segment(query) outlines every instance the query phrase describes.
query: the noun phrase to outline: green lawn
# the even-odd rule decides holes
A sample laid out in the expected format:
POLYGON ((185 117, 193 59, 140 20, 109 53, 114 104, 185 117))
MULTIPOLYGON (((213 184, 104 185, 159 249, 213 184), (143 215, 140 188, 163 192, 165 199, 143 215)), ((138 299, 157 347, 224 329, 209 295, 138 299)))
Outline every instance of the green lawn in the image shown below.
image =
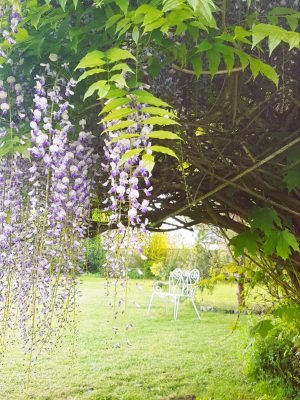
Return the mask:
MULTIPOLYGON (((264 394, 262 388, 248 379, 244 372, 244 350, 247 343, 247 332, 251 316, 241 316, 239 328, 232 333, 232 328, 236 322, 236 315, 226 314, 222 311, 202 313, 202 320, 198 321, 190 303, 186 302, 180 305, 178 321, 172 321, 172 308, 167 309, 159 299, 155 302, 150 316, 145 316, 151 290, 151 281, 139 281, 143 289, 137 289, 135 280, 130 283, 128 309, 125 320, 134 324, 134 329, 128 330, 127 337, 132 346, 124 345, 125 339, 124 334, 111 340, 111 321, 112 312, 107 305, 108 300, 104 290, 104 280, 90 275, 83 279, 82 291, 83 295, 80 300, 79 339, 75 351, 70 352, 69 340, 54 354, 42 357, 36 365, 28 398, 32 399, 65 400, 85 399, 94 400, 145 400, 149 399, 182 400, 202 399, 209 400, 274 400, 274 397, 264 394), (111 348, 116 341, 121 341, 121 348, 111 348), (137 308, 132 304, 133 300, 140 304, 142 308, 137 308)), ((0 400, 21 400, 26 398, 21 382, 25 379, 21 356, 16 350, 11 352, 9 361, 2 367, 0 385, 0 400)), ((236 299, 235 286, 219 285, 213 294, 203 294, 197 297, 203 304, 226 308, 234 307, 236 299)), ((120 327, 125 327, 126 321, 119 320, 120 327)))

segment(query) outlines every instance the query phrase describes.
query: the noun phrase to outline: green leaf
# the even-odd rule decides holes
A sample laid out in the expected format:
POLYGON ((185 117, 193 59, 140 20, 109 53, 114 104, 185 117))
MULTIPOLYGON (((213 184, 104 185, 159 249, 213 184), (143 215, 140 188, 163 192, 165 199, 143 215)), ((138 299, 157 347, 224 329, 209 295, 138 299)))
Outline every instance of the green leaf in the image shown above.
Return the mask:
POLYGON ((265 24, 256 24, 252 29, 252 49, 262 40, 269 35, 269 30, 264 27, 265 24))
POLYGON ((45 10, 42 10, 42 11, 34 13, 32 15, 30 19, 31 24, 36 28, 34 29, 38 29, 38 27, 40 20, 42 16, 45 12, 45 10))
POLYGON ((250 216, 251 220, 250 223, 252 230, 259 229, 267 235, 265 236, 269 236, 277 227, 281 227, 282 226, 281 221, 278 215, 274 209, 272 208, 256 208, 252 210, 251 209, 250 216))
POLYGON ((93 69, 85 71, 78 79, 77 82, 78 83, 88 77, 99 73, 106 72, 106 70, 99 68, 93 68, 93 69))
POLYGON ((148 154, 144 154, 142 157, 143 165, 148 172, 151 173, 155 165, 155 160, 153 155, 148 154))
POLYGON ((78 2, 78 0, 73 0, 73 4, 76 11, 77 8, 78 2))
POLYGON ((120 64, 117 64, 112 67, 110 71, 122 70, 123 72, 127 72, 134 73, 134 72, 127 64, 123 63, 118 63, 120 64))
POLYGON ((258 60, 254 58, 251 57, 249 60, 250 60, 250 67, 254 80, 257 77, 260 71, 260 60, 258 60))
POLYGON ((154 7, 148 4, 142 4, 142 5, 138 7, 135 11, 135 17, 140 16, 138 15, 143 15, 149 12, 151 12, 152 9, 156 9, 154 7))
POLYGON ((281 16, 281 17, 290 15, 294 15, 299 18, 300 18, 300 12, 299 12, 292 8, 286 7, 275 7, 268 13, 271 15, 281 16))
POLYGON ((252 232, 250 229, 246 229, 245 231, 232 238, 231 241, 230 241, 234 248, 234 253, 236 257, 241 256, 244 252, 244 250, 247 250, 251 255, 255 255, 258 247, 258 243, 257 243, 259 238, 256 232, 252 232))
POLYGON ((289 45, 289 50, 293 49, 295 47, 299 49, 300 43, 300 34, 297 32, 288 32, 287 35, 287 40, 286 40, 289 45))
POLYGON ((104 53, 100 51, 96 50, 89 53, 84 57, 81 60, 75 69, 76 70, 82 68, 88 68, 97 67, 102 65, 106 63, 102 60, 104 56, 104 53))
POLYGON ((109 113, 106 117, 102 119, 102 122, 108 122, 114 120, 118 120, 135 112, 135 110, 131 108, 120 108, 122 109, 115 110, 109 113))
POLYGON ((106 80, 101 80, 94 83, 89 87, 84 96, 84 100, 93 95, 96 90, 98 93, 99 98, 103 98, 109 92, 110 86, 108 85, 106 80))
POLYGON ((169 104, 161 100, 154 96, 150 95, 136 94, 137 100, 143 103, 147 104, 151 104, 155 106, 160 106, 171 107, 169 104))
POLYGON ((198 20, 197 21, 193 21, 189 23, 189 25, 198 29, 198 30, 202 30, 206 32, 206 33, 208 32, 208 28, 207 25, 206 25, 198 20))
POLYGON ((204 39, 197 48, 196 53, 197 55, 197 53, 206 51, 212 49, 213 46, 212 45, 208 40, 204 39))
POLYGON ((150 93, 144 90, 136 90, 132 92, 132 95, 136 96, 137 100, 143 103, 148 104, 154 105, 159 107, 160 106, 169 107, 167 108, 172 108, 169 104, 154 96, 150 93))
POLYGON ((125 15, 127 12, 129 4, 129 0, 115 0, 116 3, 120 8, 123 12, 125 15))
POLYGON ((240 60, 241 66, 243 70, 247 67, 249 63, 249 59, 248 55, 244 52, 240 50, 236 49, 234 49, 235 53, 236 53, 240 60))
POLYGON ((299 251, 299 245, 295 237, 291 232, 286 229, 283 231, 278 232, 278 238, 276 247, 277 255, 281 257, 282 259, 286 260, 289 256, 291 253, 291 248, 295 251, 299 251))
POLYGON ((121 106, 129 103, 130 101, 130 99, 126 98, 118 98, 110 101, 103 107, 100 113, 101 114, 108 112, 121 106))
POLYGON ((109 143, 114 143, 121 140, 134 138, 139 137, 139 134, 130 134, 124 133, 126 134, 122 134, 117 137, 113 138, 109 143))
POLYGON ((251 336, 259 335, 260 336, 263 338, 265 338, 273 328, 274 327, 271 320, 269 319, 266 319, 259 321, 256 325, 251 328, 250 333, 251 336))
POLYGON ((193 14, 189 11, 191 10, 184 9, 180 9, 182 10, 174 10, 170 13, 167 16, 166 20, 165 25, 161 28, 162 32, 167 33, 171 26, 177 26, 178 24, 182 24, 183 21, 191 19, 192 15, 193 14))
POLYGON ((27 30, 23 28, 18 27, 18 32, 14 35, 15 39, 18 43, 25 41, 27 38, 28 40, 29 35, 27 30))
POLYGON ((267 16, 268 22, 269 22, 273 25, 277 25, 279 22, 279 18, 277 16, 271 15, 270 14, 267 16))
POLYGON ((214 48, 212 49, 207 51, 206 54, 208 61, 209 69, 211 73, 211 75, 213 78, 215 74, 218 70, 219 65, 221 60, 220 59, 220 53, 214 48))
POLYGON ((122 49, 118 48, 112 48, 110 49, 105 52, 106 56, 110 61, 111 62, 117 62, 126 59, 131 59, 136 60, 136 58, 127 50, 122 49))
POLYGON ((174 133, 169 131, 160 130, 158 131, 154 131, 149 134, 149 138, 161 139, 174 140, 182 140, 178 135, 174 133))
POLYGON ((274 69, 274 68, 269 65, 262 62, 260 64, 260 72, 273 82, 276 86, 277 87, 278 87, 279 79, 278 75, 274 69))
POLYGON ((106 23, 105 28, 106 30, 115 25, 117 22, 118 21, 122 18, 122 15, 120 14, 115 14, 109 18, 106 23))
POLYGON ((165 22, 165 18, 161 18, 155 21, 150 24, 145 25, 144 32, 144 33, 149 32, 151 32, 155 30, 156 29, 160 28, 165 22))
POLYGON ((133 149, 128 151, 122 156, 120 162, 119 160, 118 166, 121 166, 129 160, 136 155, 140 154, 144 149, 139 148, 137 149, 133 149))
POLYGON ((250 66, 250 67, 254 80, 260 72, 262 74, 264 75, 269 79, 278 87, 278 83, 279 79, 277 74, 275 70, 270 65, 266 64, 259 60, 249 56, 250 66))
POLYGON ((213 47, 223 55, 223 57, 227 70, 230 72, 231 71, 234 65, 235 59, 234 51, 232 47, 219 43, 218 43, 213 47))
POLYGON ((173 150, 169 148, 164 146, 160 146, 154 145, 155 146, 151 146, 150 148, 152 151, 162 153, 173 157, 177 159, 178 159, 177 155, 176 154, 173 150))
POLYGON ((127 92, 125 90, 115 87, 111 87, 111 88, 106 96, 108 100, 109 99, 113 99, 123 97, 127 95, 127 92))
POLYGON ((64 11, 65 11, 65 7, 67 2, 67 0, 58 0, 59 5, 60 5, 63 10, 64 11))
POLYGON ((176 124, 179 125, 179 123, 178 122, 168 118, 160 117, 150 117, 142 121, 143 124, 159 125, 163 126, 164 125, 172 125, 176 124))
POLYGON ((128 33, 131 27, 131 23, 126 24, 118 33, 118 35, 117 39, 118 39, 125 33, 126 35, 127 31, 128 33))
POLYGON ((298 21, 297 17, 296 17, 292 15, 288 15, 290 16, 286 16, 286 19, 292 31, 295 31, 297 29, 298 25, 298 21))
POLYGON ((251 36, 251 32, 248 31, 243 28, 244 27, 239 26, 235 26, 234 33, 234 37, 235 41, 237 39, 242 42, 248 44, 252 44, 251 42, 247 37, 251 36))
POLYGON ((289 192, 293 191, 292 190, 300 188, 300 178, 299 165, 296 165, 296 166, 289 168, 288 168, 284 177, 283 180, 285 182, 289 192))
MULTIPOLYGON (((137 122, 128 120, 126 121, 122 121, 111 126, 110 126, 104 130, 103 130, 102 134, 106 133, 107 132, 111 132, 119 130, 123 130, 124 129, 132 126, 136 124, 136 123, 137 122)), ((102 122, 101 120, 100 123, 102 122)))
POLYGON ((281 41, 281 37, 277 37, 272 35, 273 36, 269 36, 269 42, 268 40, 269 48, 269 55, 271 56, 272 53, 275 48, 279 45, 281 41))
POLYGON ((137 45, 139 38, 140 35, 138 26, 134 26, 133 30, 132 31, 132 38, 136 45, 137 45))
POLYGON ((213 1, 214 0, 187 0, 190 5, 193 9, 197 16, 198 15, 203 16, 206 21, 212 24, 214 20, 212 12, 216 10, 216 7, 213 1))
POLYGON ((126 17, 120 20, 119 21, 116 26, 115 32, 120 34, 121 35, 124 28, 125 28, 124 32, 126 31, 131 24, 130 19, 126 17))
POLYGON ((144 17, 143 21, 143 25, 145 26, 150 24, 159 19, 163 14, 163 12, 162 11, 157 9, 153 7, 150 7, 144 17))
POLYGON ((159 107, 145 107, 141 109, 140 112, 146 113, 152 115, 166 116, 170 116, 172 118, 176 118, 176 116, 175 114, 164 109, 159 107))
POLYGON ((274 233, 270 234, 263 244, 263 249, 266 256, 268 256, 272 255, 275 251, 277 242, 277 232, 272 232, 274 233))
POLYGON ((106 96, 110 89, 110 85, 106 84, 102 84, 104 85, 100 85, 97 92, 98 97, 98 101, 99 100, 106 97, 106 96))
POLYGON ((111 81, 118 83, 120 86, 124 87, 127 87, 127 84, 125 79, 123 75, 119 74, 116 74, 112 76, 110 76, 112 77, 108 80, 111 81))
POLYGON ((187 27, 187 29, 190 35, 193 39, 196 45, 198 43, 199 35, 199 29, 189 24, 187 27))
POLYGON ((191 62, 193 66, 193 69, 197 78, 197 80, 200 76, 202 71, 202 59, 200 54, 196 54, 191 57, 191 62))
POLYGON ((178 46, 173 46, 173 51, 175 59, 179 61, 181 65, 182 66, 186 65, 187 59, 187 51, 186 46, 182 45, 176 45, 178 46))
POLYGON ((178 8, 180 9, 184 3, 184 1, 182 0, 166 0, 168 1, 164 1, 163 12, 165 13, 167 12, 175 9, 178 8))

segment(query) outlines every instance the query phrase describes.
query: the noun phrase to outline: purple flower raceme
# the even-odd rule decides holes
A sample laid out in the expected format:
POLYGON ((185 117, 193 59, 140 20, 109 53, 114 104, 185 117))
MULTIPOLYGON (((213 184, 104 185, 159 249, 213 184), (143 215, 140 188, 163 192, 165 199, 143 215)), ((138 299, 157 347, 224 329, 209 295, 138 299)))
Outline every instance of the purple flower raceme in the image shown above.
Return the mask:
POLYGON ((126 301, 126 290, 117 290, 118 284, 122 288, 126 288, 129 269, 128 260, 132 252, 137 249, 143 259, 143 248, 147 236, 146 229, 148 222, 144 215, 149 209, 149 199, 152 189, 150 182, 151 174, 146 169, 140 153, 134 154, 122 163, 122 156, 131 150, 140 149, 151 155, 149 136, 153 126, 139 124, 146 116, 139 112, 141 105, 135 104, 136 111, 135 116, 136 120, 134 125, 125 131, 110 131, 109 127, 115 125, 118 121, 107 123, 105 127, 107 131, 104 150, 105 161, 102 165, 103 170, 108 176, 104 185, 108 195, 105 201, 105 209, 109 215, 109 229, 104 235, 104 247, 106 251, 106 261, 104 267, 109 278, 113 278, 113 285, 115 292, 115 299, 114 303, 115 309, 114 316, 124 312, 126 301), (140 133, 136 138, 131 136, 140 133))
POLYGON ((26 200, 24 203, 24 192, 28 187, 28 160, 19 154, 4 156, 0 162, 0 329, 0 346, 3 347, 7 339, 8 331, 13 325, 13 319, 17 312, 19 301, 19 290, 22 285, 23 267, 24 254, 26 251, 24 247, 24 242, 26 233, 26 213, 27 215, 26 200))
MULTIPOLYGON (((14 4, 12 5, 8 4, 0 7, 0 17, 4 23, 2 26, 2 28, 4 24, 5 27, 0 33, 4 40, 8 42, 9 45, 15 45, 16 43, 15 35, 18 33, 18 29, 21 19, 20 11, 19 9, 19 5, 14 4)), ((8 58, 6 53, 0 46, 0 56, 4 58, 8 58)))

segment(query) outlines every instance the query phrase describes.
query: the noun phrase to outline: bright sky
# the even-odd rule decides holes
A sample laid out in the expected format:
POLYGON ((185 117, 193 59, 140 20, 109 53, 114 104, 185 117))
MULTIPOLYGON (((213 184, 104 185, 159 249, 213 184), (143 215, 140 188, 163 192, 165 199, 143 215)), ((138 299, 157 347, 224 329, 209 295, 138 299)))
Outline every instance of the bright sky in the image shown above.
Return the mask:
POLYGON ((187 230, 185 229, 179 229, 179 230, 168 233, 170 240, 174 243, 174 247, 179 248, 184 246, 190 248, 194 246, 196 242, 195 237, 195 233, 187 230))
MULTIPOLYGON (((175 248, 186 247, 190 248, 194 246, 196 242, 196 235, 195 233, 185 229, 177 229, 179 230, 169 232, 168 235, 175 248)), ((172 227, 170 225, 164 224, 163 223, 162 227, 167 229, 172 227)), ((167 220, 171 223, 172 223, 172 219, 171 218, 167 220)))

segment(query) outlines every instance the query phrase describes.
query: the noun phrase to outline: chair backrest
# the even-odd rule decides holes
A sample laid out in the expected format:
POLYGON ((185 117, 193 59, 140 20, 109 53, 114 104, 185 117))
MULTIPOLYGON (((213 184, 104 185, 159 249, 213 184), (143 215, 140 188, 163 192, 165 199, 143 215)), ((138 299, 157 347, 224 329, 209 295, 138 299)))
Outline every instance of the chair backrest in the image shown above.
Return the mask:
POLYGON ((200 276, 200 272, 196 269, 190 270, 184 270, 177 268, 171 272, 169 278, 169 291, 170 293, 184 296, 189 297, 193 297, 196 289, 195 285, 199 282, 200 276))

